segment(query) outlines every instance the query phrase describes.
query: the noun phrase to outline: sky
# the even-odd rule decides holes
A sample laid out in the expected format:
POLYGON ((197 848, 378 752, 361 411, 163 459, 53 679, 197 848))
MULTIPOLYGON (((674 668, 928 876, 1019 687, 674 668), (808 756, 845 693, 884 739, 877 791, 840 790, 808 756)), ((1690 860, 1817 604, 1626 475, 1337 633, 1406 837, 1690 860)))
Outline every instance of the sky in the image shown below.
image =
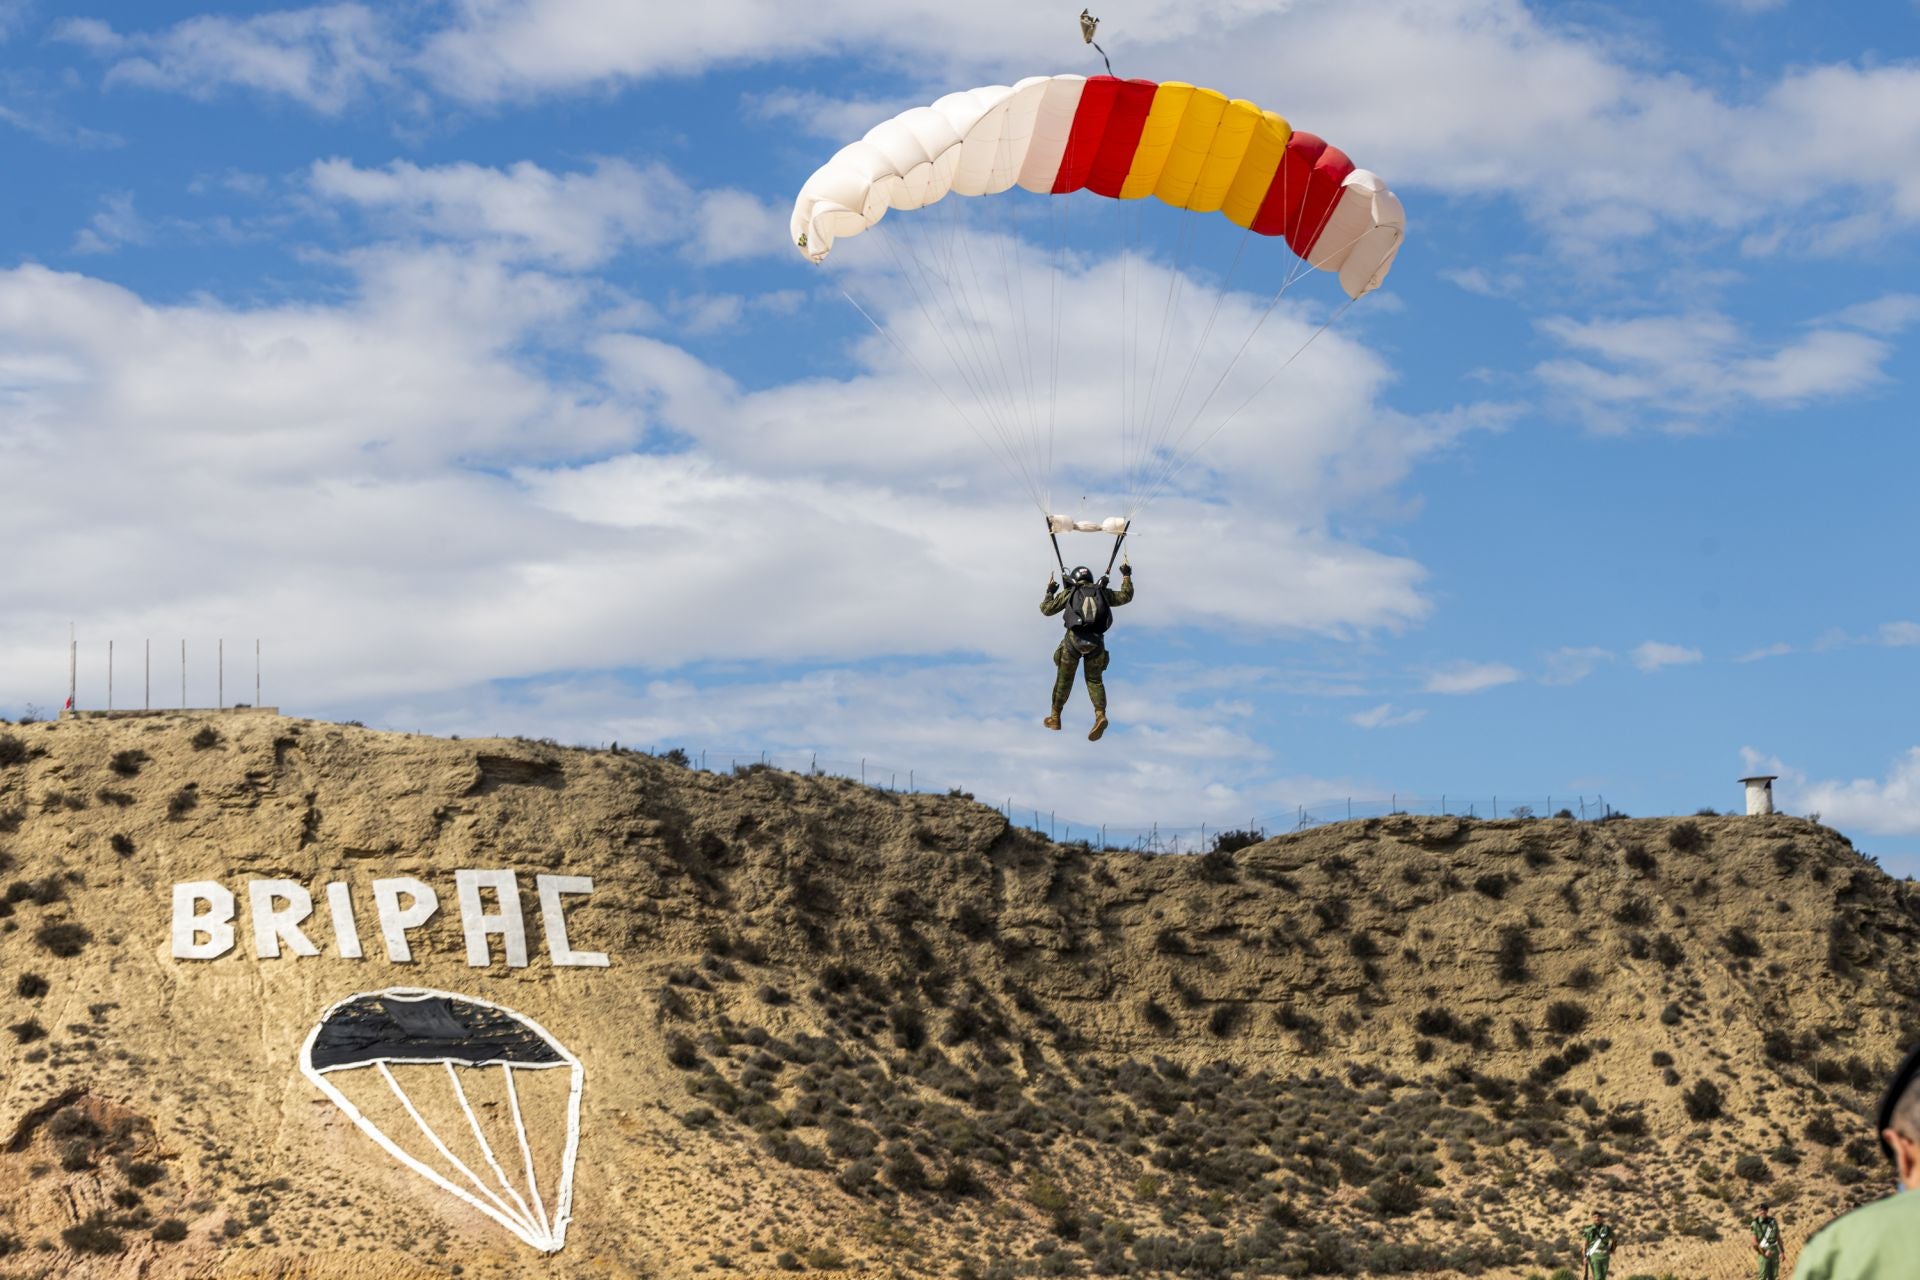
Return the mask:
MULTIPOLYGON (((120 705, 177 705, 183 639, 190 704, 213 705, 226 641, 226 701, 251 701, 257 639, 263 702, 299 714, 437 734, 514 734, 858 771, 886 785, 960 787, 1056 828, 1287 828, 1308 812, 1606 805, 1639 816, 1739 807, 1743 774, 1776 773, 1779 806, 1833 824, 1901 875, 1920 870, 1920 602, 1914 598, 1915 352, 1920 323, 1920 6, 1773 0, 1533 4, 1510 0, 1107 0, 1099 40, 1120 75, 1207 84, 1279 112, 1382 176, 1407 206, 1409 236, 1385 286, 1349 309, 1332 277, 1310 272, 1276 299, 1285 250, 1198 215, 1092 196, 961 199, 889 217, 815 266, 793 248, 787 218, 806 177, 875 123, 958 89, 1101 68, 1066 2, 486 0, 308 6, 0 2, 0 716, 54 712, 66 697, 69 626, 78 637, 80 706, 120 705), (1088 517, 1130 513, 1138 593, 1110 634, 1113 729, 1096 745, 1078 692, 1060 734, 1044 730, 1059 625, 1036 611, 1054 561, 1035 505, 1088 517), (1006 299, 965 324, 915 286, 940 248, 1008 266, 1006 299), (1191 421, 1171 476, 1150 506, 1128 500, 1128 449, 1191 421), (1000 404, 1052 471, 1036 486, 977 431, 1000 404), (935 359, 959 334, 1018 371, 996 385, 935 359)), ((1064 554, 1100 567, 1111 541, 1075 534, 1064 554)))

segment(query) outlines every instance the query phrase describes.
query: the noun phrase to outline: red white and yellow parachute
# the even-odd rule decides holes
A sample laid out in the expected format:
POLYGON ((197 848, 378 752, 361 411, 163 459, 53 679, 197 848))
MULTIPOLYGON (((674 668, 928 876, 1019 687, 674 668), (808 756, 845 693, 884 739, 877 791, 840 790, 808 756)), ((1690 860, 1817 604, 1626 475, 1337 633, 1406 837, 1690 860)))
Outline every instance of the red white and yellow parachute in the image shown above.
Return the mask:
MULTIPOLYGON (((1310 269, 1336 274, 1348 301, 1380 287, 1405 237, 1405 210, 1383 181, 1327 142, 1248 101, 1183 82, 1056 75, 956 92, 886 120, 838 152, 807 179, 794 205, 790 229, 796 247, 815 263, 825 260, 837 241, 873 229, 889 213, 931 209, 950 195, 992 197, 1016 191, 1056 197, 1085 193, 1127 203, 1146 197, 1284 243, 1293 258, 1274 299, 1310 269)), ((936 245, 923 254, 906 238, 902 270, 933 323, 953 327, 922 352, 906 351, 1014 473, 1034 487, 1041 466, 1052 462, 1052 390, 1033 377, 1050 341, 1057 359, 1059 335, 1031 315, 1039 296, 989 251, 936 245), (949 363, 966 390, 957 394, 933 369, 949 363)), ((1138 455, 1127 516, 1094 521, 1054 515, 1044 485, 1033 490, 1055 531, 1122 526, 1219 426, 1203 420, 1212 393, 1188 421, 1201 344, 1234 336, 1216 333, 1217 301, 1201 333, 1169 332, 1203 328, 1167 313, 1120 320, 1149 336, 1114 354, 1124 376, 1144 381, 1150 355, 1154 390, 1124 403, 1122 429, 1138 455), (1196 354, 1175 394, 1158 389, 1171 336, 1195 338, 1196 354)), ((1064 277, 1059 254, 1042 254, 1056 317, 1064 277)), ((1124 309, 1157 306, 1151 289, 1130 297, 1123 282, 1119 298, 1124 309)), ((1247 352, 1250 333, 1232 359, 1247 352)))

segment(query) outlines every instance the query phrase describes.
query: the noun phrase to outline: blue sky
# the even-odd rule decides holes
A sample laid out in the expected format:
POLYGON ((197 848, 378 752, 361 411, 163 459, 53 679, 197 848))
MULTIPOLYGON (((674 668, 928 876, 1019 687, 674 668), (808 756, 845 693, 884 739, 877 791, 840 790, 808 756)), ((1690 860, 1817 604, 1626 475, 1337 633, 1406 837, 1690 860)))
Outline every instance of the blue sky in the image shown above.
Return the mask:
MULTIPOLYGON (((751 0, 674 7, 612 0, 467 0, 463 3, 313 7, 0 3, 0 219, 0 594, 0 713, 60 704, 69 621, 82 637, 82 705, 105 702, 105 648, 193 646, 193 702, 212 702, 212 641, 267 652, 266 699, 289 710, 400 728, 872 761, 1090 824, 1235 825, 1336 798, 1601 795, 1635 815, 1737 805, 1740 774, 1778 771, 1783 808, 1821 814, 1902 873, 1920 868, 1920 603, 1913 598, 1914 354, 1920 297, 1920 10, 1902 0, 1837 8, 1793 0, 1531 6, 1507 0, 1139 0, 1102 6, 1102 41, 1122 74, 1206 83, 1280 111, 1381 174, 1407 203, 1410 238, 1386 286, 1331 327, 1142 514, 1131 547, 1141 591, 1114 634, 1113 733, 1089 746, 1082 700, 1060 736, 1042 730, 1057 626, 1033 610, 1051 561, 1033 509, 939 398, 840 296, 852 292, 910 347, 917 324, 875 229, 815 268, 789 245, 787 211, 807 174, 874 122, 956 88, 1095 69, 1067 6, 821 0, 803 10, 751 0)), ((1107 408, 1125 355, 1097 324, 1120 272, 1214 297, 1233 238, 1174 251, 1174 216, 1147 212, 1130 259, 1123 213, 1081 224, 1060 396, 1061 489, 1100 488, 1117 442, 1107 408)), ((1339 290, 1321 276, 1290 292, 1253 356, 1271 366, 1334 310, 1339 290)), ((1236 273, 1222 309, 1248 318, 1265 304, 1236 273)), ((959 231, 991 235, 977 210, 944 214, 959 231)))

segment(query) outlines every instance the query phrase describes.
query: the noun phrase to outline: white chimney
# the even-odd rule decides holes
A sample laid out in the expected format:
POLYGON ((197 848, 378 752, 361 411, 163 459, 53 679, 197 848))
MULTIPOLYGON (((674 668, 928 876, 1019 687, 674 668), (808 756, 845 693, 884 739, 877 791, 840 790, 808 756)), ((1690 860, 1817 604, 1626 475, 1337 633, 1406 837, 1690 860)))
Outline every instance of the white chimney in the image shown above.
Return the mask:
POLYGON ((1776 780, 1777 775, 1750 776, 1739 780, 1745 785, 1746 812, 1748 816, 1761 816, 1770 815, 1775 812, 1772 793, 1772 783, 1776 780))

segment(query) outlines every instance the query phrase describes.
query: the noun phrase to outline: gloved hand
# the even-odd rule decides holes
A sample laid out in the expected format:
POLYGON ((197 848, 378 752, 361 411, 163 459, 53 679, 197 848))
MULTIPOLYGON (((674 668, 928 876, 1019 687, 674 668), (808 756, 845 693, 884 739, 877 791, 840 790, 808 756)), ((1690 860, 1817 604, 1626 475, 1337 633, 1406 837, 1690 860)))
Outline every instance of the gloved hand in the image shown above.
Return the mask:
POLYGON ((1124 579, 1130 577, 1132 572, 1130 563, 1123 561, 1120 567, 1120 571, 1124 579))
POLYGON ((1057 581, 1053 575, 1050 575, 1047 584, 1046 588, 1048 595, 1056 594, 1059 589, 1057 581))
POLYGON ((1109 582, 1109 576, 1104 574, 1098 579, 1098 583, 1101 588, 1106 588, 1109 582))

